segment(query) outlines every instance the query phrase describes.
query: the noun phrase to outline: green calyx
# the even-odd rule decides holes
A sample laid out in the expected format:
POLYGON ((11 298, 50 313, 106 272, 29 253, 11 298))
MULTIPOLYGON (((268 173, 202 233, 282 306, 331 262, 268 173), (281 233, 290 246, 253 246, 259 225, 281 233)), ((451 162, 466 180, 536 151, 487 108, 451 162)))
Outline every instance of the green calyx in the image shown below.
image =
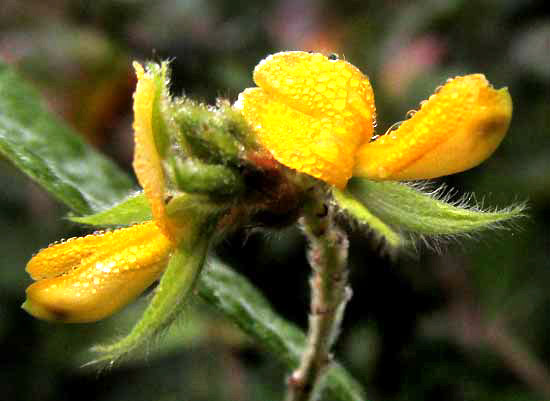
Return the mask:
POLYGON ((154 82, 152 113, 152 127, 155 146, 163 168, 167 197, 166 202, 168 209, 174 211, 173 216, 180 214, 178 207, 189 208, 189 202, 173 202, 173 199, 186 195, 184 199, 198 199, 195 209, 200 210, 206 205, 215 205, 219 210, 237 218, 231 224, 246 224, 281 227, 295 221, 302 202, 300 198, 309 185, 295 172, 279 164, 256 140, 256 136, 240 112, 232 107, 228 101, 219 100, 215 106, 206 106, 183 97, 171 97, 168 90, 169 78, 168 63, 147 64, 147 72, 154 82))
POLYGON ((208 164, 196 159, 174 159, 171 168, 172 176, 175 182, 176 187, 188 193, 208 193, 213 196, 226 197, 234 196, 243 192, 244 188, 244 183, 242 178, 238 171, 234 168, 218 164, 208 164))
POLYGON ((169 80, 169 71, 167 61, 160 64, 148 63, 147 69, 155 84, 155 90, 152 111, 152 126, 156 149, 162 161, 168 187, 174 192, 208 194, 215 198, 239 196, 244 190, 244 183, 241 172, 244 166, 250 164, 247 156, 259 148, 250 129, 240 113, 234 110, 227 101, 219 101, 215 107, 209 107, 183 97, 179 98, 170 97, 168 88, 169 80))
MULTIPOLYGON (((230 119, 243 119, 238 115, 225 113, 223 109, 215 108, 210 108, 187 99, 181 99, 174 103, 173 112, 174 121, 180 135, 179 141, 183 146, 187 146, 192 154, 207 163, 219 163, 236 165, 240 164, 246 150, 245 144, 240 142, 234 131, 228 128, 238 126, 237 122, 230 119)), ((239 136, 245 136, 241 132, 239 136)), ((245 129, 245 125, 240 128, 245 129)))

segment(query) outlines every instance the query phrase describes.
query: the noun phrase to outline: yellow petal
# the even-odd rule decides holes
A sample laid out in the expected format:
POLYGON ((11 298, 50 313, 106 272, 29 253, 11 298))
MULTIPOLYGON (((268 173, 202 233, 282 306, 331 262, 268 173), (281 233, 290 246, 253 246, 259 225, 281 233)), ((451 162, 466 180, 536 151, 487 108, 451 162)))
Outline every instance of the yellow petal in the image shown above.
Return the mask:
POLYGON ((404 180, 427 179, 464 171, 479 164, 491 155, 499 145, 507 131, 512 116, 512 101, 506 88, 494 90, 482 74, 474 74, 449 80, 438 92, 430 97, 413 117, 402 123, 398 129, 387 134, 370 143, 364 144, 360 149, 354 175, 376 180, 404 180))
POLYGON ((29 262, 27 269, 33 277, 49 277, 32 284, 27 290, 27 299, 23 306, 25 310, 34 316, 42 319, 69 322, 89 322, 99 320, 110 315, 135 298, 156 280, 166 265, 169 255, 173 248, 172 242, 165 236, 153 221, 126 228, 76 239, 55 245, 40 252, 29 262))
POLYGON ((38 280, 55 277, 68 272, 78 267, 82 260, 90 256, 95 253, 107 252, 106 239, 112 244, 119 242, 125 242, 129 245, 143 240, 145 232, 135 229, 140 226, 133 226, 131 230, 119 230, 108 232, 101 232, 81 237, 76 237, 51 245, 47 248, 43 249, 30 260, 26 266, 26 270, 33 280, 38 280), (132 236, 129 237, 130 232, 132 236))
POLYGON ((374 97, 369 81, 357 68, 342 60, 331 60, 324 55, 301 52, 284 52, 271 55, 258 64, 254 72, 254 79, 259 88, 248 89, 240 94, 237 106, 254 129, 260 141, 273 155, 282 164, 342 188, 351 176, 357 148, 371 137, 375 112, 374 97))
POLYGON ((156 93, 155 83, 152 76, 144 71, 143 67, 138 62, 133 63, 138 80, 137 86, 134 95, 134 117, 135 145, 133 167, 139 182, 143 189, 150 203, 153 215, 157 223, 165 235, 174 240, 180 236, 178 228, 174 222, 170 221, 166 215, 165 204, 165 181, 163 167, 156 147, 153 130, 152 116, 156 93))

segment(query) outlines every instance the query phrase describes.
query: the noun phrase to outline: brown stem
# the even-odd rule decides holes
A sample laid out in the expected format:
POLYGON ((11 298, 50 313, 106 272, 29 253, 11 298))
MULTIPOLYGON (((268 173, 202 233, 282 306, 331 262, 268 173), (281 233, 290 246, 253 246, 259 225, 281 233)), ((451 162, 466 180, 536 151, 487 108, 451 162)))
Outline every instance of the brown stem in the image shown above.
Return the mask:
POLYGON ((306 349, 303 354, 299 366, 292 374, 288 381, 287 401, 311 401, 316 399, 321 390, 324 376, 332 360, 330 350, 339 333, 344 310, 347 303, 351 296, 351 291, 347 285, 348 272, 347 265, 348 240, 345 234, 335 226, 333 219, 333 210, 326 203, 324 194, 319 190, 306 206, 301 222, 302 228, 310 243, 308 257, 313 273, 310 280, 311 292, 311 307, 309 319, 309 326, 306 349))

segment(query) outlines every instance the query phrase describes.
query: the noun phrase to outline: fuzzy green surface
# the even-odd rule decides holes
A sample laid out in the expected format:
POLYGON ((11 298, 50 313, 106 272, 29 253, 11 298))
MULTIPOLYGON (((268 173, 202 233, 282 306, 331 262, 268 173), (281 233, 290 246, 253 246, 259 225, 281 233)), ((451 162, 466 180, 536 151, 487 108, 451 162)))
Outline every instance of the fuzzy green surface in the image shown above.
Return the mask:
POLYGON ((469 202, 469 198, 462 198, 455 202, 449 202, 445 195, 441 195, 441 190, 437 190, 427 193, 409 185, 398 182, 378 182, 362 179, 352 179, 346 189, 351 194, 374 214, 386 223, 398 228, 417 234, 431 236, 466 234, 477 231, 494 228, 507 221, 524 216, 525 204, 519 204, 501 210, 485 211, 480 208, 473 202, 469 202))

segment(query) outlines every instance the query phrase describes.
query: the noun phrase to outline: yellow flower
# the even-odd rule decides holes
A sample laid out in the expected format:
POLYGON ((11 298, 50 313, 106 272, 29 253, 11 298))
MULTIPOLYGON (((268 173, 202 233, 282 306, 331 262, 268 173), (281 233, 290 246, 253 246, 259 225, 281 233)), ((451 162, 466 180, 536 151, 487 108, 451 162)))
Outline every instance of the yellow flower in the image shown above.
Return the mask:
POLYGON ((395 130, 371 142, 375 117, 374 95, 368 79, 354 66, 344 61, 316 53, 296 52, 283 52, 269 56, 257 65, 254 72, 254 81, 260 87, 247 89, 240 94, 237 106, 255 130, 260 141, 280 163, 329 183, 341 189, 353 175, 374 180, 411 180, 432 178, 462 171, 477 165, 490 156, 500 143, 508 129, 512 112, 512 101, 506 88, 498 90, 493 89, 483 75, 477 74, 451 79, 436 93, 431 96, 412 117, 404 122, 395 130))
POLYGON ((32 315, 42 319, 69 322, 89 322, 99 320, 110 315, 124 306, 140 294, 158 278, 166 266, 170 253, 186 234, 185 224, 178 223, 166 215, 164 200, 165 196, 165 181, 160 159, 154 143, 152 120, 152 110, 156 91, 152 77, 138 64, 134 64, 138 79, 138 83, 134 97, 134 124, 136 148, 134 158, 134 168, 151 206, 154 220, 122 229, 75 238, 42 250, 28 262, 27 271, 36 282, 27 289, 27 299, 22 307, 32 315))

